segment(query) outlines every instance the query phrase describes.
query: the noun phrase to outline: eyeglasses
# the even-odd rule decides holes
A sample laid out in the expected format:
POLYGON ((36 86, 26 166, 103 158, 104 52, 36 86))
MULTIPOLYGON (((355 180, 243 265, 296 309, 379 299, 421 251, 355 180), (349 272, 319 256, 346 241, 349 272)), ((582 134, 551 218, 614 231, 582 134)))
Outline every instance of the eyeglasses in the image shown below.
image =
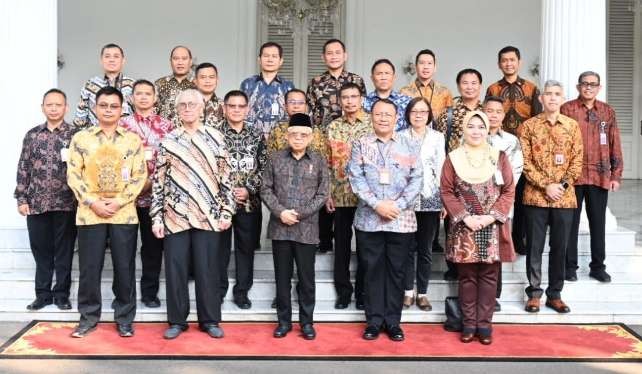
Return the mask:
POLYGON ((225 104, 228 108, 236 110, 241 109, 243 109, 247 107, 249 105, 245 104, 225 104))
POLYGON ((351 99, 355 100, 360 98, 362 96, 358 95, 342 95, 340 98, 343 100, 351 99))
POLYGON ((305 100, 289 100, 288 99, 287 104, 296 105, 301 105, 305 104, 305 100))
POLYGON ((596 88, 600 86, 600 83, 596 82, 580 82, 579 85, 584 88, 596 88))
POLYGON ((378 118, 390 118, 394 117, 394 114, 382 112, 377 113, 373 114, 373 117, 378 118))
POLYGON ((430 111, 425 110, 421 111, 415 110, 411 110, 410 113, 411 115, 416 116, 422 116, 420 117, 427 116, 429 112, 430 111))
POLYGON ((116 110, 122 108, 122 105, 120 104, 114 104, 100 103, 96 106, 102 110, 110 109, 112 110, 116 110))
POLYGON ((295 139, 302 138, 300 139, 305 139, 311 134, 306 133, 294 132, 288 132, 288 136, 293 138, 295 139))
POLYGON ((177 108, 180 112, 181 111, 188 109, 192 110, 197 108, 198 104, 199 103, 192 102, 184 103, 186 102, 182 102, 177 104, 177 108))

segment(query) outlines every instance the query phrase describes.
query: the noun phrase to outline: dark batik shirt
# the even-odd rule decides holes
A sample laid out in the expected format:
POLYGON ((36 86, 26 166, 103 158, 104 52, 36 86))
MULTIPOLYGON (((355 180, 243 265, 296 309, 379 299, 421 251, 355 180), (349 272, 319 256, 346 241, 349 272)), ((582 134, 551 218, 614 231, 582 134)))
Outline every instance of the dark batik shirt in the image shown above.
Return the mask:
POLYGON ((542 112, 542 107, 538 97, 540 93, 537 87, 534 83, 519 77, 515 82, 510 83, 503 78, 487 88, 486 96, 497 96, 504 99, 504 110, 506 114, 503 123, 503 130, 519 137, 519 126, 526 120, 542 112))
MULTIPOLYGON (((409 125, 406 121, 404 116, 408 103, 413 99, 410 97, 402 94, 397 91, 393 90, 387 98, 395 104, 397 112, 397 119, 396 124, 395 131, 399 131, 408 127, 409 125)), ((375 90, 368 94, 365 98, 363 102, 363 108, 367 113, 371 113, 373 107, 375 103, 381 99, 375 90)))
POLYGON ((161 117, 165 118, 177 126, 179 125, 179 118, 175 106, 175 100, 177 95, 181 92, 188 89, 195 89, 196 87, 191 76, 186 77, 180 82, 172 75, 160 78, 154 82, 155 83, 158 99, 156 105, 156 111, 161 117))
POLYGON ((356 74, 343 70, 339 76, 335 78, 327 71, 321 75, 312 79, 308 87, 306 96, 312 113, 312 119, 315 126, 320 126, 324 129, 332 121, 337 118, 341 117, 342 113, 339 97, 339 92, 342 86, 348 83, 353 83, 359 86, 362 96, 366 96, 366 89, 363 78, 356 74))
POLYGON ((81 90, 81 94, 79 102, 76 109, 73 124, 80 128, 84 128, 98 124, 98 120, 95 113, 96 97, 96 93, 102 88, 109 86, 117 88, 123 94, 124 100, 122 107, 122 116, 130 115, 134 112, 131 103, 131 99, 133 92, 133 88, 134 80, 120 74, 114 80, 110 80, 107 76, 96 76, 90 79, 86 82, 81 90))
POLYGON ((306 244, 319 244, 318 217, 318 212, 328 199, 329 193, 329 175, 327 163, 324 157, 315 152, 306 152, 301 159, 297 160, 288 149, 277 152, 270 156, 263 175, 263 184, 261 190, 261 197, 271 212, 268 228, 268 238, 275 240, 288 240, 306 244), (294 209, 298 214, 298 223, 290 226, 283 224, 280 219, 280 214, 287 209, 294 209))
POLYGON ((260 190, 262 182, 262 175, 267 159, 267 153, 263 135, 259 130, 249 128, 246 123, 239 133, 229 125, 227 121, 224 121, 221 126, 221 131, 224 135, 225 141, 229 155, 229 159, 231 167, 230 181, 233 188, 240 187, 245 187, 249 193, 249 197, 245 204, 237 204, 237 210, 244 209, 247 213, 261 208, 260 197, 260 190))
POLYGON ((224 112, 223 108, 224 104, 223 100, 217 97, 214 93, 211 98, 205 101, 204 105, 203 116, 203 122, 205 126, 213 127, 220 130, 221 125, 224 120, 224 112))
POLYGON ((241 84, 240 89, 249 97, 249 110, 247 122, 250 126, 261 130, 266 139, 274 127, 280 122, 289 120, 285 108, 285 94, 290 90, 295 88, 293 83, 285 79, 278 75, 268 84, 261 75, 255 75, 244 80, 241 84))
POLYGON ((73 211, 76 206, 76 201, 72 191, 67 184, 67 164, 62 160, 61 149, 68 149, 71 139, 76 131, 75 127, 63 122, 60 126, 52 131, 47 128, 47 123, 39 125, 28 131, 24 138, 22 150, 17 169, 17 184, 14 194, 18 205, 29 204, 31 214, 39 214, 51 211, 73 211))
POLYGON ((446 109, 437 119, 435 123, 435 129, 443 133, 446 139, 446 154, 460 147, 462 143, 463 133, 463 120, 467 113, 473 110, 483 110, 482 104, 478 102, 474 109, 468 108, 460 97, 456 97, 454 101, 452 109, 451 130, 448 132, 448 110, 446 109))

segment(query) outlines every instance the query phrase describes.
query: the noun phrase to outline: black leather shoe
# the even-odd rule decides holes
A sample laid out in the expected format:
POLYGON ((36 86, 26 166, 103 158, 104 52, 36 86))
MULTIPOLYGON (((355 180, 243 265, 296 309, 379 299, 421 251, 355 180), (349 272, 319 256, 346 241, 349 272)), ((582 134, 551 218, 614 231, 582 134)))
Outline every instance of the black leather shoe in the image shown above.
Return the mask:
POLYGON ((404 333, 400 326, 398 325, 392 325, 394 326, 390 326, 386 327, 386 332, 388 336, 391 340, 399 342, 404 340, 404 333))
POLYGON ((565 275, 565 280, 571 282, 575 282, 578 280, 577 275, 575 271, 567 271, 565 275))
POLYGON ((38 298, 37 298, 30 304, 26 306, 27 310, 33 311, 42 309, 46 306, 50 305, 53 303, 52 299, 38 298))
POLYGON ((161 305, 160 301, 158 297, 148 297, 150 298, 144 297, 146 298, 142 298, 141 300, 145 307, 150 308, 157 308, 161 306, 161 305))
POLYGON ((599 271, 590 271, 588 276, 599 281, 599 282, 606 283, 610 283, 611 281, 611 277, 606 271, 603 270, 599 271))
POLYGON ((92 332, 96 329, 96 325, 90 326, 92 325, 83 325, 79 324, 74 330, 71 335, 71 337, 78 338, 83 338, 92 332))
POLYGON ((334 309, 347 309, 350 303, 350 299, 348 298, 339 298, 335 303, 334 309))
POLYGON ((378 338, 380 331, 380 327, 371 325, 368 325, 364 331, 363 335, 363 339, 368 340, 374 340, 378 338))
POLYGON ((188 325, 181 325, 173 324, 175 325, 170 325, 170 327, 169 328, 165 330, 163 337, 168 340, 174 339, 178 337, 180 334, 188 329, 188 325))
POLYGON ((316 332, 312 324, 306 324, 301 327, 302 334, 304 339, 307 340, 314 340, 316 336, 316 332))
POLYGON ((497 299, 495 302, 494 311, 497 312, 501 311, 501 305, 497 299))
POLYGON ((117 326, 117 330, 119 334, 120 337, 133 337, 134 335, 134 330, 132 324, 118 324, 117 326))
POLYGON ((271 307, 272 309, 276 309, 277 307, 277 299, 276 297, 272 300, 271 307))
POLYGON ((217 324, 213 323, 209 324, 200 326, 200 330, 208 334, 210 337, 215 338, 223 338, 224 336, 224 332, 222 328, 217 324))
POLYGON ((292 329, 292 325, 290 324, 279 324, 273 333, 273 337, 278 338, 284 338, 292 329))
POLYGON ((243 309, 249 309, 252 307, 252 303, 251 302, 247 296, 240 296, 242 297, 234 298, 234 302, 238 308, 243 309))
POLYGON ((355 302, 355 306, 357 310, 365 310, 365 304, 363 300, 361 300, 357 299, 355 302))
POLYGON ((56 297, 58 298, 54 298, 53 303, 61 310, 68 310, 72 309, 72 306, 70 301, 68 297, 56 297))

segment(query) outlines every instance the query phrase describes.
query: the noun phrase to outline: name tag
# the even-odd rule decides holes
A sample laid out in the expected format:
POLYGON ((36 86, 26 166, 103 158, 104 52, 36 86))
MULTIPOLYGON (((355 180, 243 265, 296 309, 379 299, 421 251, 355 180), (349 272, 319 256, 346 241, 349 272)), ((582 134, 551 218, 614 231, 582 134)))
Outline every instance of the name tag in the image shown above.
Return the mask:
POLYGON ((391 178, 390 171, 387 169, 382 169, 379 173, 379 180, 380 184, 387 185, 389 185, 391 182, 391 178))
POLYGON ((279 114, 279 109, 280 111, 279 104, 277 102, 273 102, 271 106, 271 115, 274 116, 278 116, 279 114))
POLYGON ((145 148, 144 153, 144 157, 146 161, 151 161, 153 158, 154 151, 153 149, 148 147, 149 148, 145 148))
POLYGON ((565 155, 557 153, 559 154, 555 154, 555 158, 554 158, 556 166, 557 165, 563 165, 564 163, 564 156, 565 155))
POLYGON ((606 131, 606 122, 602 121, 600 124, 600 145, 607 145, 607 135, 605 129, 606 131))
POLYGON ((254 158, 250 157, 245 157, 243 160, 244 165, 246 170, 250 170, 254 169, 254 158))
POLYGON ((128 167, 127 166, 123 166, 121 169, 121 177, 123 182, 129 182, 130 176, 130 172, 128 167))
POLYGON ((67 148, 63 148, 60 150, 61 160, 64 162, 68 162, 69 160, 69 149, 67 148))

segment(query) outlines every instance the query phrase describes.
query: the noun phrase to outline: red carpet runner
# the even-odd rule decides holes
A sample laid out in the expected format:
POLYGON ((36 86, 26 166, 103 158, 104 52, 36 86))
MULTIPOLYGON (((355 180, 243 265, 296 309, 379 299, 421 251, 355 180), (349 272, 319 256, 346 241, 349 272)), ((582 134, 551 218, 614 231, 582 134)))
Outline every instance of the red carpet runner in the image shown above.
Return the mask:
POLYGON ((132 338, 119 338, 113 323, 101 323, 97 330, 84 339, 76 339, 68 337, 76 323, 34 321, 1 348, 0 358, 161 358, 220 359, 224 358, 269 359, 325 359, 346 360, 350 359, 381 360, 471 360, 475 359, 504 361, 519 360, 540 361, 642 361, 642 340, 623 325, 615 324, 554 325, 540 324, 496 324, 494 328, 494 344, 485 347, 476 341, 468 344, 459 343, 459 334, 444 331, 441 324, 403 324, 407 339, 400 343, 391 342, 383 332, 377 341, 366 341, 361 338, 364 325, 360 323, 316 323, 317 340, 303 341, 298 326, 284 339, 275 339, 271 336, 276 323, 262 322, 222 323, 226 338, 212 339, 192 324, 189 330, 174 340, 169 341, 162 338, 166 323, 135 323, 136 335, 132 338))

